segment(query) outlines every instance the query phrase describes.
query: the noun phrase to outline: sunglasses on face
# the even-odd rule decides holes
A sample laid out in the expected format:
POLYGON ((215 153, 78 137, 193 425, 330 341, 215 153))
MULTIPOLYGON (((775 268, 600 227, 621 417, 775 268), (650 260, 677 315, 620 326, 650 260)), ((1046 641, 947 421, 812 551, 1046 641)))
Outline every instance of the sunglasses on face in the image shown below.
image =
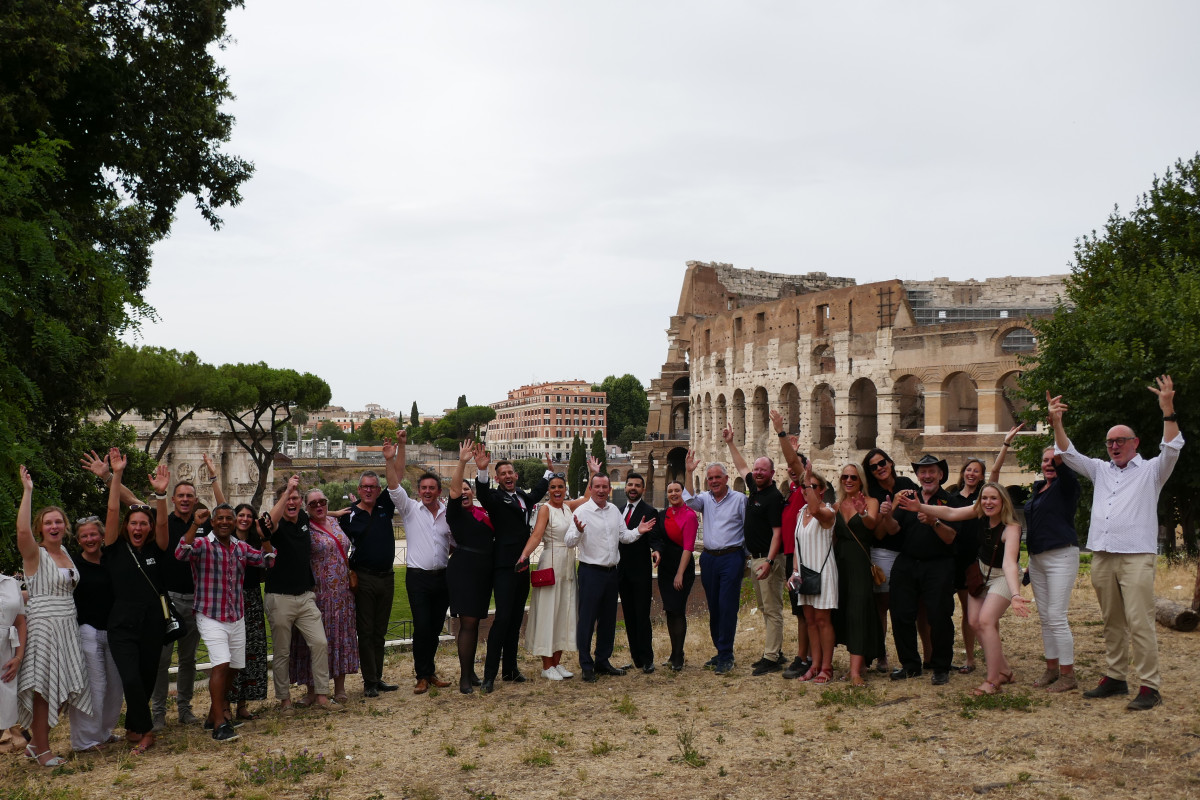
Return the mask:
POLYGON ((886 466, 888 462, 885 460, 880 460, 882 461, 872 462, 868 465, 872 471, 878 471, 882 468, 886 466))
POLYGON ((842 481, 857 481, 858 477, 855 475, 842 475, 841 478, 842 481))
POLYGON ((380 487, 377 485, 360 485, 359 487, 360 491, 365 491, 372 490, 377 491, 380 487))
POLYGON ((308 502, 307 506, 311 508, 314 507, 323 507, 328 505, 328 499, 317 499, 308 502))

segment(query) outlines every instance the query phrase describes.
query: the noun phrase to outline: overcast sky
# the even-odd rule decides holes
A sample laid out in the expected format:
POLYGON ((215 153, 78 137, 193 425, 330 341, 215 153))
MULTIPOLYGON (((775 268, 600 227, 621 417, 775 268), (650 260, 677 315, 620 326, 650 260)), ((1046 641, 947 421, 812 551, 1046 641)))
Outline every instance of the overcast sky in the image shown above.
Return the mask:
POLYGON ((147 297, 162 319, 142 328, 142 342, 195 351, 208 362, 259 361, 318 374, 333 387, 333 402, 353 410, 373 401, 406 415, 415 399, 425 414, 453 405, 459 393, 482 405, 527 382, 632 373, 648 384, 666 358, 666 333, 688 259, 777 272, 823 271, 864 283, 882 279, 1052 274, 1067 271, 1075 238, 1102 225, 1115 203, 1128 210, 1158 172, 1200 150, 1200 2, 1079 2, 989 4, 954 2, 465 2, 250 0, 228 20, 234 40, 221 55, 235 95, 236 129, 227 148, 258 167, 219 233, 209 230, 185 198, 171 238, 158 247, 147 297))

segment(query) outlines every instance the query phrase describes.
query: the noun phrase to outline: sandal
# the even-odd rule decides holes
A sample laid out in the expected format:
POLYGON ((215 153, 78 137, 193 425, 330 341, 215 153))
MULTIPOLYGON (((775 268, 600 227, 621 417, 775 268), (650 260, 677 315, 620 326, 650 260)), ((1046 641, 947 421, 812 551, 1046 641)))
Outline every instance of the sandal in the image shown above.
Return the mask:
POLYGON ((1007 673, 1001 672, 999 676, 1001 679, 998 685, 1011 684, 1015 683, 1015 679, 1014 670, 1010 669, 1007 673))
POLYGON ((1059 679, 1045 689, 1049 693, 1059 693, 1071 691, 1077 689, 1078 685, 1076 677, 1074 673, 1060 675, 1059 679))
POLYGON ((311 696, 307 695, 294 702, 294 705, 300 708, 308 708, 316 704, 316 699, 315 695, 311 696))
POLYGON ((865 687, 867 684, 865 680, 860 676, 850 677, 850 685, 856 687, 865 687))
POLYGON ((41 753, 35 753, 32 744, 28 744, 25 749, 25 757, 36 761, 43 767, 50 768, 62 766, 67 763, 66 759, 55 755, 48 749, 41 753), (43 762, 42 758, 47 755, 53 756, 48 760, 43 762))
POLYGON ((957 671, 961 674, 968 674, 973 673, 976 669, 976 663, 967 663, 967 664, 957 667, 957 671))
POLYGON ((144 754, 156 744, 152 736, 146 735, 130 751, 132 755, 140 755, 144 754))
POLYGON ((245 714, 237 714, 237 719, 247 721, 253 721, 259 719, 259 715, 251 712, 245 714))
POLYGON ((340 704, 344 704, 348 703, 348 695, 345 693, 340 693, 333 696, 334 701, 340 704))
POLYGON ((984 681, 980 686, 972 690, 971 695, 977 697, 996 694, 999 690, 998 685, 988 681, 984 681))
POLYGON ((821 670, 815 678, 813 678, 812 683, 819 685, 825 685, 831 680, 832 674, 830 670, 821 670))
POLYGON ((820 673, 816 671, 816 667, 810 667, 810 669, 802 675, 797 678, 798 681, 803 682, 813 681, 820 673))
POLYGON ((1036 688, 1042 688, 1047 687, 1059 680, 1060 676, 1060 672, 1056 670, 1051 670, 1047 669, 1040 677, 1034 680, 1032 686, 1036 688))

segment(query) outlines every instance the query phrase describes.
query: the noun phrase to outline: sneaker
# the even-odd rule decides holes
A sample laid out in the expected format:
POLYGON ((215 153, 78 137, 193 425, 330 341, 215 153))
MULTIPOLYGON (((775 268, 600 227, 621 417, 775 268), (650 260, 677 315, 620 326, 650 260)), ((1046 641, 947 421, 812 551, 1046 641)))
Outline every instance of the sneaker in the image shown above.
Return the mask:
POLYGON ((720 655, 715 655, 702 665, 704 669, 714 669, 720 661, 720 655))
POLYGON ((552 681, 560 681, 564 679, 558 671, 555 666, 552 666, 542 671, 542 677, 552 681))
POLYGON ((1102 698, 1117 695, 1128 695, 1128 683, 1124 680, 1120 680, 1104 676, 1096 687, 1083 693, 1083 697, 1091 699, 1102 698))
POLYGON ((156 733, 162 731, 166 726, 165 715, 161 716, 153 716, 152 731, 156 733))
POLYGON ((179 713, 179 722, 184 725, 195 725, 201 722, 200 718, 196 717, 189 707, 183 707, 179 713))
POLYGON ((786 679, 795 679, 800 677, 808 672, 812 665, 811 660, 797 656, 787 668, 783 670, 782 677, 786 679))
POLYGON ((759 676, 770 673, 783 671, 783 665, 781 660, 769 659, 764 657, 753 665, 752 676, 759 676))
POLYGON ((560 664, 553 667, 563 679, 569 679, 574 677, 574 673, 567 670, 560 664))
POLYGON ((723 661, 719 661, 714 665, 713 670, 714 674, 726 674, 732 671, 735 667, 735 663, 734 659, 730 659, 723 661))
POLYGON ((212 737, 215 741, 224 742, 232 741, 238 739, 239 735, 229 723, 225 722, 213 731, 212 737))
POLYGON ((1132 711, 1149 710, 1162 703, 1162 699, 1158 690, 1146 686, 1142 686, 1137 697, 1127 704, 1126 709, 1132 711))

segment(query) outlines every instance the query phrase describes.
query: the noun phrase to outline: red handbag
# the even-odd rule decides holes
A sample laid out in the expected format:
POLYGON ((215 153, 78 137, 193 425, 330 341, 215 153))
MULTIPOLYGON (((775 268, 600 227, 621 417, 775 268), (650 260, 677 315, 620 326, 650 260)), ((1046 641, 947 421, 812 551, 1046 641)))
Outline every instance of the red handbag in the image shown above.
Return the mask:
POLYGON ((555 585, 555 575, 553 567, 535 570, 530 573, 530 582, 533 587, 541 587, 555 585))

